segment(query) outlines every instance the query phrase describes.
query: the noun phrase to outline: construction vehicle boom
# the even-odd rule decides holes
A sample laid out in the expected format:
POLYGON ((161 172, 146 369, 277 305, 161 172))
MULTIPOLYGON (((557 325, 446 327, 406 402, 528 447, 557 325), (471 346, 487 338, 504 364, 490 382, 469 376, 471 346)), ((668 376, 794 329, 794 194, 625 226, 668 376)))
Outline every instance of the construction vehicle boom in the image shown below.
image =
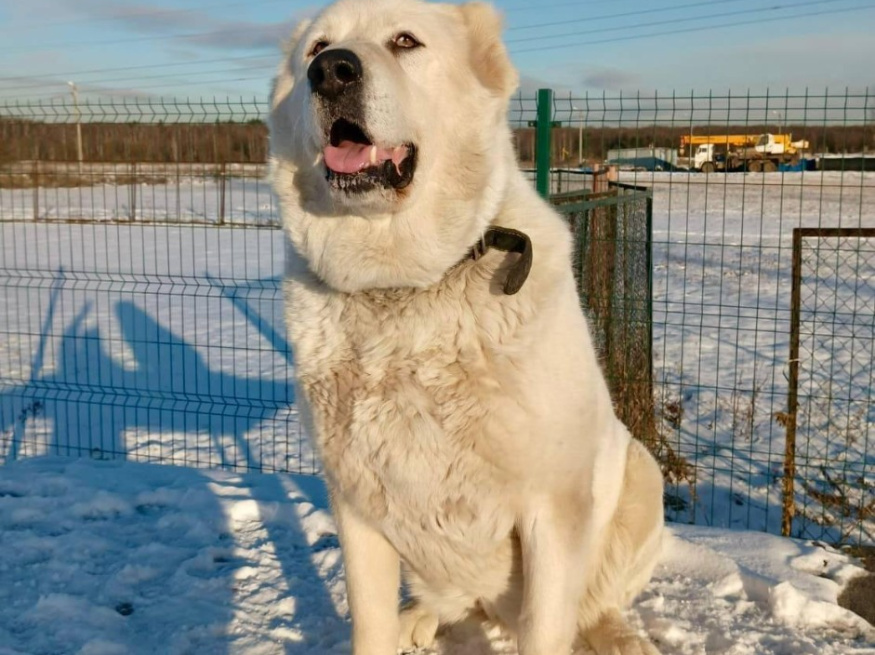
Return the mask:
POLYGON ((682 152, 686 151, 691 147, 708 144, 717 144, 725 146, 738 147, 744 147, 754 145, 760 135, 740 134, 695 135, 690 134, 688 135, 682 135, 680 149, 682 152))

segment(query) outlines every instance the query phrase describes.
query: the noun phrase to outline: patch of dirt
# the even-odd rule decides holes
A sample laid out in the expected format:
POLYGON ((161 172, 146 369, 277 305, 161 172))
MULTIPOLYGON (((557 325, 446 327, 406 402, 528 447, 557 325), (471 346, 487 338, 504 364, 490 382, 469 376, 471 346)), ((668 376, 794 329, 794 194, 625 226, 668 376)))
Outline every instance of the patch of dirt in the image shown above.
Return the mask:
POLYGON ((875 547, 865 547, 861 546, 847 549, 849 554, 860 559, 863 565, 870 573, 852 580, 845 588, 837 600, 839 605, 859 615, 875 627, 875 547))
POLYGON ((875 574, 870 574, 858 577, 850 581, 838 598, 838 604, 862 617, 875 627, 875 574))

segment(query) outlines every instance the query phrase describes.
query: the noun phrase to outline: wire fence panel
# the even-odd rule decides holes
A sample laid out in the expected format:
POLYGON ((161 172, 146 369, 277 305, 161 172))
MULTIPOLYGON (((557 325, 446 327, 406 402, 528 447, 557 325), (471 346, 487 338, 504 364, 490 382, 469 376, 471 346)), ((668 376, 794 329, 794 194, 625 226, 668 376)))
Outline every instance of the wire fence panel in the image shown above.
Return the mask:
MULTIPOLYGON (((136 456, 193 464, 316 472, 319 468, 297 424, 291 381, 292 359, 283 335, 281 285, 283 247, 276 206, 267 184, 265 103, 253 100, 184 102, 124 100, 86 104, 23 102, 0 107, 0 459, 52 452, 136 456)), ((875 228, 875 100, 868 90, 833 93, 554 95, 551 190, 555 195, 589 188, 594 167, 616 166, 620 184, 647 187, 650 198, 649 270, 629 269, 633 289, 650 279, 650 401, 636 401, 641 415, 623 415, 657 449, 668 480, 666 507, 671 520, 781 532, 784 500, 794 228, 875 228)), ((826 525, 825 538, 840 539, 845 532, 833 530, 818 494, 831 493, 816 459, 844 439, 841 426, 803 427, 810 416, 800 413, 794 496, 794 531, 808 535, 826 525), (803 523, 802 511, 822 513, 818 521, 803 523)), ((511 103, 511 119, 521 168, 533 168, 536 98, 522 95, 511 103)), ((860 417, 856 456, 871 473, 871 412, 860 417)), ((843 361, 845 344, 839 338, 818 342, 816 361, 843 361)), ((817 389, 798 387, 806 402, 832 404, 843 373, 837 369, 831 396, 817 399, 817 389)), ((629 392, 613 386, 618 412, 626 412, 629 392)), ((600 237, 602 257, 625 248, 600 237)), ((601 327, 598 302, 589 310, 596 332, 601 327)), ((866 325, 866 305, 857 303, 858 325, 866 325)), ((845 537, 871 543, 871 536, 858 530, 845 537)), ((634 321, 626 316, 610 325, 627 330, 634 321)), ((621 367, 625 375, 639 367, 628 360, 621 367)), ((859 393, 871 403, 871 385, 859 393)))
MULTIPOLYGON (((671 447, 660 458, 669 483, 666 498, 667 515, 674 520, 781 532, 785 476, 784 462, 788 381, 793 229, 800 226, 875 228, 875 97, 867 92, 693 96, 648 94, 555 98, 553 142, 555 190, 562 167, 617 166, 621 182, 650 187, 653 195, 653 231, 652 236, 654 409, 660 439, 671 447), (768 147, 757 146, 762 136, 772 134, 768 147), (780 144, 785 151, 772 155, 774 144, 780 144)), ((516 143, 523 165, 532 159, 533 131, 526 126, 534 116, 534 100, 521 98, 515 107, 516 143)), ((836 427, 813 436, 812 449, 796 453, 802 471, 809 452, 816 468, 816 446, 822 450, 840 438, 836 427)), ((871 536, 858 530, 846 538, 874 546, 871 536)), ((870 471, 873 448, 863 441, 861 448, 870 471)), ((860 304, 861 325, 872 318, 860 304)), ((808 500, 811 511, 823 506, 812 496, 808 500)), ((871 434, 873 421, 869 413, 864 430, 871 434)), ((833 529, 823 536, 838 539, 843 536, 833 529)), ((812 484, 824 478, 812 472, 812 484)))
MULTIPOLYGON (((617 413, 630 429, 654 451, 661 452, 667 445, 659 436, 655 428, 653 409, 651 273, 651 240, 652 198, 647 188, 616 184, 602 191, 575 191, 552 195, 551 200, 557 210, 565 216, 574 235, 573 269, 582 306, 589 318, 592 337, 616 405, 617 413)), ((598 177, 590 177, 595 187, 599 186, 598 177)))
POLYGON ((283 259, 281 235, 277 229, 115 224, 82 221, 75 223, 0 223, 0 298, 0 457, 5 461, 34 455, 80 455, 249 470, 316 471, 315 459, 302 436, 294 407, 289 348, 283 335, 281 276, 283 259))
POLYGON ((875 401, 872 396, 875 369, 875 229, 814 229, 798 228, 794 232, 794 263, 787 427, 788 492, 785 501, 785 533, 840 543, 875 543, 875 401))

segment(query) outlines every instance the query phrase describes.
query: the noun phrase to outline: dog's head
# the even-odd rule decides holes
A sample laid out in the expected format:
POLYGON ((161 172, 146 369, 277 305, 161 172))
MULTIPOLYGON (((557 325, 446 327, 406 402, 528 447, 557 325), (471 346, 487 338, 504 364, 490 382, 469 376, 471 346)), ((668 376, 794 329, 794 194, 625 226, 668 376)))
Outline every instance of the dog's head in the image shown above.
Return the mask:
POLYGON ((296 29, 274 84, 270 121, 274 181, 292 244, 318 276, 337 289, 348 291, 384 287, 432 285, 465 254, 494 215, 514 162, 505 110, 518 79, 500 40, 500 19, 490 6, 480 3, 460 5, 431 4, 417 0, 341 0, 296 29))

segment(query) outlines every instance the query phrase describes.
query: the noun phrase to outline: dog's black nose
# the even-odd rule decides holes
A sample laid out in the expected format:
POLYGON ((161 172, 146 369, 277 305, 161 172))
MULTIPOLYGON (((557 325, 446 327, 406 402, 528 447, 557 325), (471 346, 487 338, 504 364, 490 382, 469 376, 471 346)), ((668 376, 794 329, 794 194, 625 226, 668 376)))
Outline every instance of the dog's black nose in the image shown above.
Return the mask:
POLYGON ((312 91, 328 99, 335 99, 349 89, 356 86, 362 80, 362 62, 354 52, 344 49, 330 49, 321 53, 313 60, 308 69, 308 77, 312 91))

